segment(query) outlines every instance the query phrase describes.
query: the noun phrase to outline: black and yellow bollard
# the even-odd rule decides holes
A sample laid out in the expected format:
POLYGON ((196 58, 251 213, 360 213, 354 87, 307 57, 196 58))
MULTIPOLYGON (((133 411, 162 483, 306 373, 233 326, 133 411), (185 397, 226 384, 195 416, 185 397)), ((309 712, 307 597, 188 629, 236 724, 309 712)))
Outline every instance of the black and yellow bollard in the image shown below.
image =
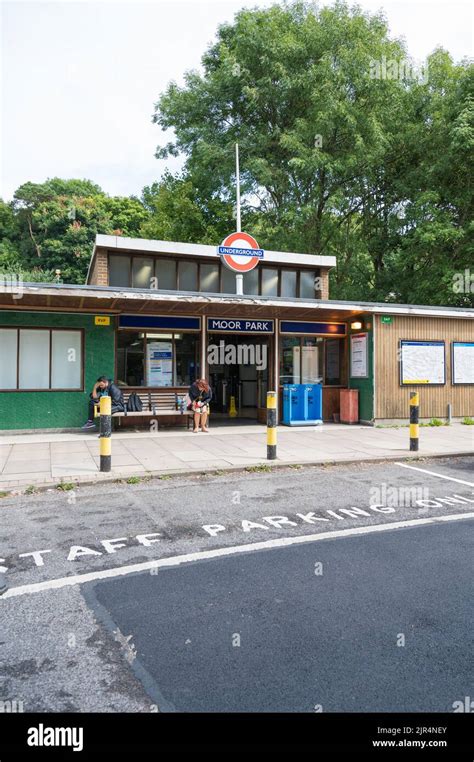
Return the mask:
POLYGON ((270 460, 276 459, 277 443, 276 416, 276 403, 277 399, 276 392, 272 391, 267 392, 267 459, 270 460))
POLYGON ((410 395, 410 451, 419 451, 419 392, 411 392, 410 395))
POLYGON ((111 472, 111 429, 112 425, 111 410, 111 396, 102 396, 100 399, 100 472, 111 472))

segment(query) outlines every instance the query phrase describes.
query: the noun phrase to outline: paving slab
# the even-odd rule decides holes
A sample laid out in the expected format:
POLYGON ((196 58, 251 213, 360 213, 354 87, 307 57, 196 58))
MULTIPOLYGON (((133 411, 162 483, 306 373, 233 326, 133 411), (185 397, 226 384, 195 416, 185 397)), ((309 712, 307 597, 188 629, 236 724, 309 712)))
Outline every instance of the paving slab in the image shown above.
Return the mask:
POLYGON ((41 460, 32 459, 24 460, 13 460, 9 458, 2 471, 2 476, 14 474, 33 474, 49 472, 50 468, 50 460, 41 459, 41 460))
POLYGON ((275 466, 286 464, 361 461, 474 453, 474 428, 455 423, 449 427, 430 428, 424 426, 420 432, 420 451, 416 454, 409 451, 408 428, 349 426, 337 424, 309 427, 278 427, 278 460, 266 461, 266 427, 262 425, 240 424, 229 426, 214 424, 208 433, 197 435, 185 430, 140 431, 114 432, 112 436, 112 473, 99 473, 99 439, 97 435, 83 432, 35 434, 4 434, 0 443, 0 490, 19 488, 33 484, 54 486, 60 481, 99 481, 130 476, 217 469, 232 469, 264 464, 275 466))

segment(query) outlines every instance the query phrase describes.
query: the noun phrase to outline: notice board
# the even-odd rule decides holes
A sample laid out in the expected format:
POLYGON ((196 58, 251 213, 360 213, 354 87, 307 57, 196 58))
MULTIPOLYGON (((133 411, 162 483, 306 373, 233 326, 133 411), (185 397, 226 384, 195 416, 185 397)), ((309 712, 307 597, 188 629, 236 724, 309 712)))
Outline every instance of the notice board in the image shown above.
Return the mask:
POLYGON ((415 385, 419 384, 432 385, 444 385, 446 381, 445 354, 445 346, 444 341, 415 341, 401 340, 400 347, 400 385, 415 385))
POLYGON ((172 365, 173 361, 172 342, 164 341, 157 341, 147 343, 148 362, 147 365, 147 385, 151 387, 163 387, 172 386, 172 365))
POLYGON ((351 372, 350 374, 352 378, 368 378, 368 333, 351 334, 350 355, 350 364, 351 372))
POLYGON ((452 342, 452 384, 474 384, 474 342, 452 342))

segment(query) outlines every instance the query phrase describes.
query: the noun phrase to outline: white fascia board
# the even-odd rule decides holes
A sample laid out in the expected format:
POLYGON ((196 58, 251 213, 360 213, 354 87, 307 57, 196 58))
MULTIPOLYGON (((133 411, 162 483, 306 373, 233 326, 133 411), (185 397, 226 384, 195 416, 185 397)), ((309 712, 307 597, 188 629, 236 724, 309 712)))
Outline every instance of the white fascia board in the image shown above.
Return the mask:
MULTIPOLYGON (((325 310, 338 310, 342 312, 365 314, 407 315, 430 317, 442 317, 462 319, 474 319, 474 310, 466 308, 430 307, 373 303, 360 303, 312 300, 306 301, 298 299, 288 300, 280 299, 276 300, 263 297, 246 295, 242 296, 230 295, 160 292, 149 290, 123 290, 119 288, 68 284, 23 284, 21 288, 25 294, 51 295, 74 296, 93 297, 99 299, 109 298, 111 301, 117 299, 148 301, 175 302, 177 301, 200 304, 207 303, 252 305, 287 308, 325 310)), ((11 293, 12 288, 0 280, 0 293, 11 293)), ((20 297, 18 306, 22 306, 20 297)))
POLYGON ((467 308, 450 309, 449 307, 442 307, 438 308, 434 307, 411 306, 407 305, 400 306, 396 305, 388 305, 386 306, 378 304, 365 310, 374 314, 415 316, 436 317, 446 317, 462 319, 474 319, 474 311, 467 308))
MULTIPOLYGON (((134 238, 127 238, 122 236, 102 235, 96 235, 94 253, 97 247, 114 248, 118 250, 148 252, 158 254, 182 255, 202 257, 218 257, 217 246, 166 241, 134 238)), ((324 256, 265 250, 263 262, 267 262, 291 265, 326 267, 330 268, 336 266, 336 257, 330 256, 324 256)))

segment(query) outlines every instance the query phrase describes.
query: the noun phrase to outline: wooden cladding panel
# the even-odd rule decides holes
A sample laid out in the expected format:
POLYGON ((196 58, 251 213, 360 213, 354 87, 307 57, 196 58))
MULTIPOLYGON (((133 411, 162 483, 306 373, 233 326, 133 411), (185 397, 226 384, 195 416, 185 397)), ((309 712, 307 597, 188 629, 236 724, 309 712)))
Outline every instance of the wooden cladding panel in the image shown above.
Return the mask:
POLYGON ((409 316, 393 316, 392 323, 388 324, 381 323, 380 316, 376 316, 375 356, 375 419, 408 419, 410 391, 420 391, 420 418, 445 418, 447 414, 447 404, 451 403, 453 417, 474 416, 474 385, 452 385, 451 341, 474 341, 474 320, 409 316), (446 368, 446 382, 445 386, 417 385, 400 386, 400 380, 398 356, 399 343, 401 339, 410 340, 443 340, 445 344, 446 368))

